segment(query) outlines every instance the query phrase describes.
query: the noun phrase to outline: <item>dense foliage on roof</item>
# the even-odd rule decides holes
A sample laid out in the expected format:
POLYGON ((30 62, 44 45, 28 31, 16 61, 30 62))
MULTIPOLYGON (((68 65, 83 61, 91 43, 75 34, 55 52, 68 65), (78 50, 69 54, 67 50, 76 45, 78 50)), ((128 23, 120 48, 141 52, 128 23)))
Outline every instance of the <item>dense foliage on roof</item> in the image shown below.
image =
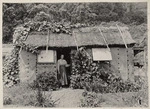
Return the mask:
MULTIPOLYGON (((38 45, 34 46, 33 44, 26 44, 25 42, 29 34, 30 33, 34 32, 38 32, 42 33, 43 32, 47 32, 45 33, 49 32, 49 34, 52 33, 62 33, 71 35, 72 33, 72 28, 77 28, 84 27, 87 25, 78 23, 77 24, 71 25, 69 24, 65 25, 61 23, 52 23, 44 21, 42 22, 34 22, 34 21, 32 22, 30 21, 22 25, 17 27, 15 30, 13 37, 14 42, 12 42, 16 45, 14 46, 20 46, 26 50, 31 52, 33 53, 37 52, 38 45)), ((36 37, 33 41, 32 39, 33 43, 35 39, 36 40, 38 37, 36 37)))

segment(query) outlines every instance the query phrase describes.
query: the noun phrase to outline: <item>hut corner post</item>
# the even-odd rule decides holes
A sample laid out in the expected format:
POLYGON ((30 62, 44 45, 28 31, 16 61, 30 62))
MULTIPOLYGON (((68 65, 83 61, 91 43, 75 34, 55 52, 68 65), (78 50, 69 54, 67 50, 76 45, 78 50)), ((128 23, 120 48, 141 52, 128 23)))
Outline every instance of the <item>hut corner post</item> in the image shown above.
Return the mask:
POLYGON ((100 28, 97 29, 100 31, 100 32, 106 45, 109 51, 110 51, 110 49, 107 42, 105 37, 102 32, 100 28))
POLYGON ((47 41, 46 52, 48 52, 49 42, 49 28, 48 30, 47 41))

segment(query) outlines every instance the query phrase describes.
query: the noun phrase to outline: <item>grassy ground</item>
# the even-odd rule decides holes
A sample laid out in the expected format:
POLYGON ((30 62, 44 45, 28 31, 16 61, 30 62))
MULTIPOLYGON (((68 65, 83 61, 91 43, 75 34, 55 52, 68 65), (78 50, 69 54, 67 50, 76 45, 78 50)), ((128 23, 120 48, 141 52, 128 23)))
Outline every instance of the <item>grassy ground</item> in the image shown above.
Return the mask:
POLYGON ((148 105, 148 100, 146 99, 141 100, 141 104, 139 104, 139 99, 141 98, 137 96, 141 93, 139 92, 127 92, 125 93, 113 93, 113 94, 111 93, 102 95, 102 96, 105 101, 106 102, 104 102, 100 105, 103 107, 147 107, 148 105))
MULTIPOLYGON (((126 93, 114 93, 102 94, 102 96, 101 96, 104 100, 105 101, 101 103, 101 107, 132 107, 147 106, 148 102, 148 95, 145 95, 145 98, 143 98, 142 103, 142 105, 139 105, 139 103, 138 99, 140 98, 137 96, 144 93, 138 92, 128 92, 126 93)), ((23 86, 17 86, 10 88, 8 88, 4 87, 4 99, 8 98, 9 97, 12 101, 8 106, 7 102, 5 106, 4 104, 4 107, 25 107, 23 106, 29 107, 33 107, 36 102, 35 95, 35 91, 32 90, 27 88, 25 85, 21 85, 23 86)), ((84 98, 83 97, 82 94, 84 90, 78 89, 64 88, 57 91, 54 91, 51 93, 50 91, 45 92, 45 94, 48 100, 50 100, 51 94, 52 94, 52 99, 55 101, 58 100, 56 103, 56 107, 79 107, 80 103, 80 100, 84 98)))
POLYGON ((75 89, 67 88, 66 89, 64 88, 57 91, 54 91, 52 94, 53 99, 55 100, 59 99, 59 101, 57 103, 57 107, 79 107, 80 103, 80 99, 84 98, 82 96, 82 94, 84 90, 79 89, 75 89))
MULTIPOLYGON (((35 106, 33 105, 37 102, 36 99, 36 95, 35 91, 28 88, 27 87, 27 86, 23 84, 24 85, 15 86, 11 88, 4 87, 3 90, 4 88, 4 101, 7 101, 6 98, 10 98, 11 99, 11 103, 9 104, 10 103, 5 103, 6 105, 4 106, 9 107, 19 107, 28 106, 26 107, 35 106)), ((81 97, 82 99, 82 94, 83 90, 78 89, 74 90, 69 88, 62 88, 64 89, 59 89, 61 90, 50 92, 52 91, 45 91, 44 96, 45 98, 46 96, 47 100, 50 100, 52 96, 52 100, 55 102, 56 100, 55 106, 58 107, 78 107, 80 102, 81 97)))

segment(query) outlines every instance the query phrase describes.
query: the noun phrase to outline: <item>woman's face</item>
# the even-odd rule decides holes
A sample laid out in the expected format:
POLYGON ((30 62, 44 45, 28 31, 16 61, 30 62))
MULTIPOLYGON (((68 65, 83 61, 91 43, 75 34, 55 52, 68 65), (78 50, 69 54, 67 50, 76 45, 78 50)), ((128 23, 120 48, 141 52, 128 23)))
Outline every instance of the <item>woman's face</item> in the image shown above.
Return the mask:
POLYGON ((64 59, 64 55, 61 55, 61 59, 64 59))

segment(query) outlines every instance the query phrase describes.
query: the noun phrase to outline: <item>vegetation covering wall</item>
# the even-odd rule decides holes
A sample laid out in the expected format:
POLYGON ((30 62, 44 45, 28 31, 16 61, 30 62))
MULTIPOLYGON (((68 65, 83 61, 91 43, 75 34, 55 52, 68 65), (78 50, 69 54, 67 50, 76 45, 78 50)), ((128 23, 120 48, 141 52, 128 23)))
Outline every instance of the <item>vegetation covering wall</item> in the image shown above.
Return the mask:
POLYGON ((4 85, 8 86, 8 87, 18 83, 20 81, 19 76, 19 65, 18 67, 19 62, 18 64, 19 49, 20 48, 16 47, 11 51, 11 54, 5 57, 5 59, 3 61, 3 77, 4 85))

